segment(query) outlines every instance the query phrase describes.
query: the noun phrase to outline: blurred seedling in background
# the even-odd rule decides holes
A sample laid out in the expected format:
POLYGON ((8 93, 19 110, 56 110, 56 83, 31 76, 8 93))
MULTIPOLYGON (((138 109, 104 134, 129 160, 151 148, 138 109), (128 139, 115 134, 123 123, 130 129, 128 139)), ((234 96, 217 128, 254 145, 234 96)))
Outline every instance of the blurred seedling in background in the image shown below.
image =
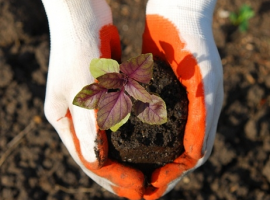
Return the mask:
POLYGON ((233 25, 238 27, 241 32, 246 32, 248 28, 249 19, 253 17, 255 14, 252 8, 248 5, 245 4, 241 6, 238 13, 231 12, 229 16, 229 18, 231 22, 233 25))

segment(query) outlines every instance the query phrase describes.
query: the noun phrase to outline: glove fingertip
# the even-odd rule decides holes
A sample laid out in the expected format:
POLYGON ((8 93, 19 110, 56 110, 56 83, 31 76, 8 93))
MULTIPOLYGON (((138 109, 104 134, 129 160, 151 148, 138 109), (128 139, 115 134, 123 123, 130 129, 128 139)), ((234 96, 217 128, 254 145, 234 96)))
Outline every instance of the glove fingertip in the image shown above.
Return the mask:
POLYGON ((151 179, 151 182, 152 186, 157 188, 161 187, 170 183, 176 178, 180 176, 185 170, 184 166, 180 164, 172 163, 168 164, 167 164, 163 167, 159 168, 153 172, 151 179))
POLYGON ((100 36, 101 44, 100 46, 101 56, 99 57, 104 58, 112 58, 118 61, 119 63, 121 60, 121 48, 120 39, 118 31, 116 27, 110 24, 102 27, 100 31, 100 36))
POLYGON ((165 184, 165 186, 157 188, 156 188, 152 186, 146 188, 145 193, 143 197, 146 200, 154 200, 159 198, 164 195, 165 191, 166 192, 167 187, 165 184))
POLYGON ((118 196, 123 197, 134 200, 138 200, 142 199, 144 192, 144 188, 133 189, 123 188, 112 186, 112 187, 114 191, 118 196))

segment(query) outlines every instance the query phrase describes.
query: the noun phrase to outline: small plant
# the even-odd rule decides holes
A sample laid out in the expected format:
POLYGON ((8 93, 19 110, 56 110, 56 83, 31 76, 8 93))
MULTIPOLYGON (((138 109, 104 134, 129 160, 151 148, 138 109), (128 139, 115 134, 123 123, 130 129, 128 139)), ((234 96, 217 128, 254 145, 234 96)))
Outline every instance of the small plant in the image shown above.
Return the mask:
POLYGON ((110 129, 115 132, 120 127, 129 119, 132 107, 132 102, 131 97, 135 100, 134 107, 134 113, 142 122, 150 124, 162 124, 167 122, 167 114, 165 102, 158 96, 153 94, 149 94, 140 83, 148 84, 152 78, 153 68, 153 56, 150 54, 144 54, 126 61, 119 65, 115 60, 102 58, 100 59, 93 59, 90 64, 90 71, 93 77, 97 79, 97 82, 86 86, 76 95, 73 101, 73 104, 88 109, 97 109, 97 123, 100 129, 104 130, 110 129))
POLYGON ((248 28, 248 20, 254 16, 254 12, 253 9, 249 6, 245 4, 243 5, 242 5, 239 11, 239 13, 233 13, 235 12, 230 13, 230 17, 229 15, 230 20, 234 26, 238 26, 240 31, 242 32, 246 32, 248 28))

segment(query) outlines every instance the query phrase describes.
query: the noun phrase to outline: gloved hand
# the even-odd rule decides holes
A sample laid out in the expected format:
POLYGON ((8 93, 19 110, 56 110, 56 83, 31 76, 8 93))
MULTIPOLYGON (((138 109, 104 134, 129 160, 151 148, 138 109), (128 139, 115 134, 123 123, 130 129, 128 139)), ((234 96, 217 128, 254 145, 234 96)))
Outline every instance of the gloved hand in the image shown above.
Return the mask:
POLYGON ((188 117, 183 141, 184 143, 185 152, 172 163, 166 165, 154 171, 151 178, 152 187, 147 188, 144 199, 156 199, 170 191, 183 176, 201 165, 208 159, 212 149, 216 131, 217 124, 223 100, 223 80, 221 62, 213 39, 212 30, 212 16, 216 0, 149 0, 147 6, 145 31, 143 37, 143 53, 152 52, 154 56, 158 56, 164 60, 168 61, 179 80, 186 88, 189 101, 188 112, 188 117))
MULTIPOLYGON (((45 112, 48 119, 55 128, 74 159, 86 173, 90 177, 109 191, 131 199, 140 199, 145 192, 143 186, 144 177, 141 172, 124 166, 112 161, 107 158, 107 142, 105 133, 97 129, 95 112, 79 108, 72 105, 73 98, 81 88, 94 80, 89 73, 88 68, 91 58, 102 57, 120 60, 120 46, 118 33, 112 23, 110 10, 104 0, 79 0, 75 1, 63 0, 43 0, 44 5, 48 16, 51 34, 51 49, 45 108, 45 112)), ((189 114, 184 141, 185 153, 176 159, 174 163, 166 165, 162 168, 156 170, 152 177, 152 184, 155 188, 147 188, 144 198, 149 199, 155 199, 170 191, 183 175, 201 165, 208 158, 212 148, 218 118, 223 97, 222 76, 221 64, 213 40, 211 29, 211 19, 215 1, 203 0, 199 3, 194 0, 190 0, 185 3, 173 0, 167 1, 162 0, 158 1, 150 0, 148 4, 146 29, 144 34, 143 53, 151 52, 169 62, 181 82, 187 88, 189 101, 189 114)))
POLYGON ((107 58, 112 58, 120 61, 121 56, 121 52, 119 37, 117 30, 112 24, 111 11, 105 0, 42 0, 48 17, 51 36, 51 47, 45 104, 45 113, 47 118, 57 131, 63 142, 74 159, 89 177, 108 190, 118 195, 133 199, 140 199, 144 192, 143 184, 144 178, 142 172, 119 164, 107 158, 107 154, 108 148, 106 135, 104 131, 99 131, 96 122, 96 112, 80 108, 71 104, 73 99, 78 92, 84 86, 93 82, 94 78, 89 74, 89 66, 91 59, 100 57, 107 58))

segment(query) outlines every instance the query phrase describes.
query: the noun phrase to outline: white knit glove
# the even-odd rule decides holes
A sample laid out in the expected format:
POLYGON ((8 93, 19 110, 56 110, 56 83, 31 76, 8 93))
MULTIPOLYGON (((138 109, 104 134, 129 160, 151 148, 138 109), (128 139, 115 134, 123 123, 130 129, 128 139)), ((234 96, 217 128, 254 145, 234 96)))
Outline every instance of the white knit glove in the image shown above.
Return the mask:
POLYGON ((147 188, 144 197, 146 199, 156 199, 170 191, 185 174, 203 164, 208 158, 212 149, 223 99, 223 78, 221 62, 213 39, 212 30, 212 16, 216 1, 217 0, 149 0, 147 6, 145 31, 143 37, 143 53, 150 52, 168 61, 179 80, 186 88, 189 101, 188 116, 183 143, 186 151, 172 163, 166 165, 154 171, 151 181, 152 187, 147 188))
POLYGON ((42 0, 48 17, 51 35, 51 49, 45 106, 45 112, 49 121, 55 128, 72 156, 88 176, 108 190, 118 195, 133 199, 156 199, 170 191, 181 178, 189 171, 203 164, 210 154, 213 144, 218 119, 223 98, 222 71, 220 60, 213 39, 211 28, 212 16, 215 0, 149 0, 147 7, 147 19, 143 42, 143 53, 152 53, 168 61, 181 82, 187 89, 189 102, 188 119, 184 139, 185 152, 172 163, 156 170, 152 176, 152 187, 144 188, 144 176, 140 171, 121 165, 107 158, 108 145, 105 133, 98 130, 95 112, 80 108, 72 105, 73 98, 82 87, 94 81, 89 72, 89 64, 92 58, 105 57, 120 60, 120 46, 118 33, 112 25, 112 21, 110 9, 104 0, 42 0))
POLYGON ((90 75, 89 66, 91 59, 100 57, 107 58, 112 58, 120 61, 121 56, 119 36, 117 30, 112 24, 111 11, 105 0, 42 0, 48 17, 51 36, 51 47, 45 106, 45 113, 47 118, 57 131, 63 142, 73 158, 89 177, 108 190, 120 196, 138 199, 143 195, 144 189, 143 187, 144 179, 142 172, 119 164, 107 158, 108 145, 105 132, 98 129, 96 122, 96 116, 94 111, 85 109, 72 105, 73 98, 84 86, 93 82, 94 78, 90 75))

